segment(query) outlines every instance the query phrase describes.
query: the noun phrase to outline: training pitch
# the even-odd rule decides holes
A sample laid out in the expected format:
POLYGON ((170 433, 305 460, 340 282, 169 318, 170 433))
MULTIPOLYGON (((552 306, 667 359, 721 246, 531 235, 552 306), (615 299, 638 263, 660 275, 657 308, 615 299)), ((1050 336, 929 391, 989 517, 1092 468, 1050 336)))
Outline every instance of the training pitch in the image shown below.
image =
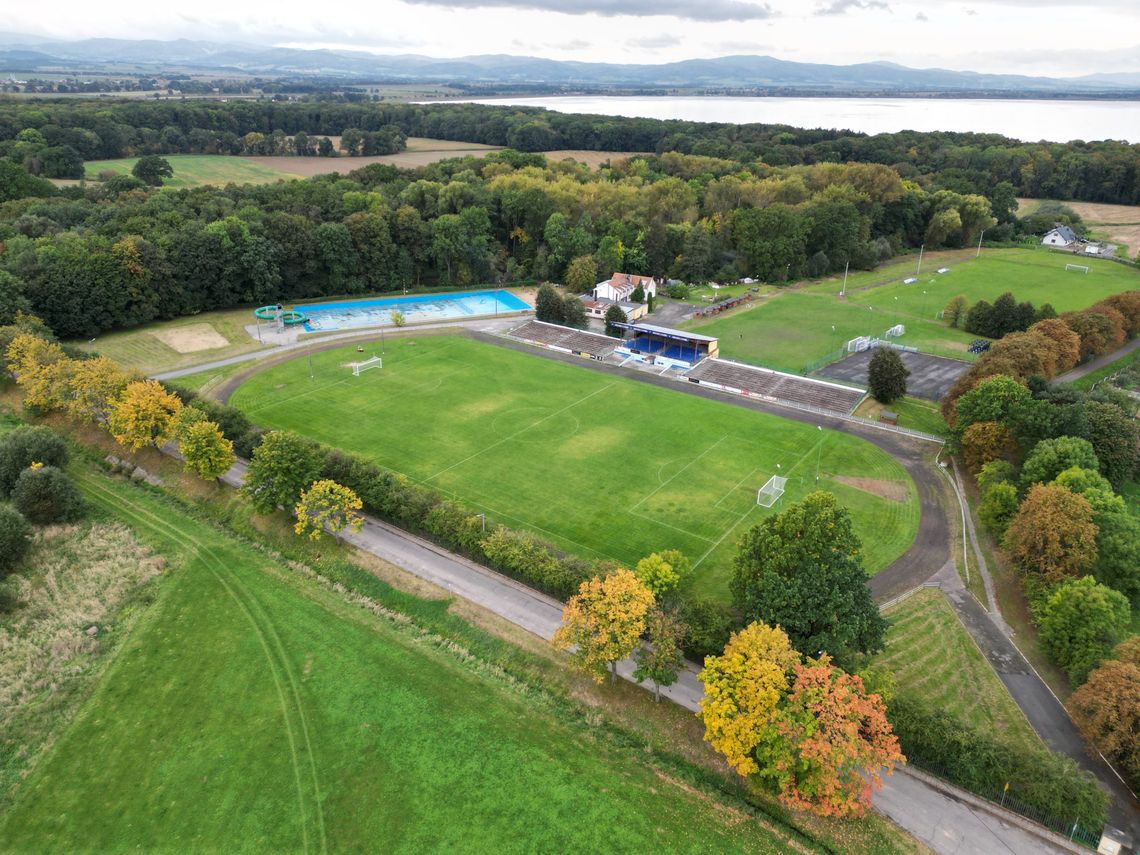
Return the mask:
MULTIPOLYGON (((963 361, 905 351, 897 351, 903 363, 911 373, 907 380, 907 394, 933 401, 940 401, 954 384, 958 377, 969 369, 970 364, 963 361)), ((821 369, 818 374, 829 379, 851 382, 864 386, 868 386, 868 373, 870 361, 875 351, 867 350, 844 358, 821 369)))
POLYGON ((682 550, 695 564, 693 589, 725 600, 735 544, 746 528, 817 487, 831 491, 849 508, 864 544, 865 565, 872 574, 902 554, 914 540, 920 515, 914 484, 901 466, 888 455, 862 439, 800 423, 455 336, 389 340, 383 354, 383 367, 354 377, 348 363, 380 351, 373 343, 362 357, 353 346, 314 353, 310 361, 303 356, 258 372, 237 390, 230 401, 264 427, 293 430, 332 446, 358 453, 486 513, 489 521, 532 530, 572 553, 633 563, 650 552, 672 548, 682 550), (774 474, 788 478, 786 496, 771 510, 756 506, 756 491, 774 474))

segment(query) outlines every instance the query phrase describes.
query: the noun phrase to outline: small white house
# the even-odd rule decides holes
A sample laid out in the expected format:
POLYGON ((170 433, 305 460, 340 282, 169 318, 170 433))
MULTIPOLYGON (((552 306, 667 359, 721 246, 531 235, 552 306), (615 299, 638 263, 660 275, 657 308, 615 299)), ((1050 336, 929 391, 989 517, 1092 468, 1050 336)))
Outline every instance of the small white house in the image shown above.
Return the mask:
POLYGON ((1041 245, 1057 247, 1066 247, 1079 241, 1075 233, 1069 226, 1058 224, 1043 237, 1041 245))
POLYGON ((638 286, 642 288, 646 297, 652 296, 656 297, 656 282, 652 277, 615 272, 610 279, 597 284, 593 290, 592 295, 595 300, 607 300, 613 302, 628 302, 638 286))

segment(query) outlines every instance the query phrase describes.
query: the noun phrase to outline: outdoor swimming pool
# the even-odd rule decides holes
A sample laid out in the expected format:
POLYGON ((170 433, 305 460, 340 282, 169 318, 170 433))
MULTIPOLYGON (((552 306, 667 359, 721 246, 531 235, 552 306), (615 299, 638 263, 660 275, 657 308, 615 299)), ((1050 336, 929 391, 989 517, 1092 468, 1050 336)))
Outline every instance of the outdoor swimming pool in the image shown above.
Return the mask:
POLYGON ((525 311, 532 307, 505 289, 435 295, 422 295, 307 305, 294 307, 308 318, 303 327, 306 331, 315 332, 363 327, 394 326, 393 312, 400 311, 407 323, 414 324, 525 311))

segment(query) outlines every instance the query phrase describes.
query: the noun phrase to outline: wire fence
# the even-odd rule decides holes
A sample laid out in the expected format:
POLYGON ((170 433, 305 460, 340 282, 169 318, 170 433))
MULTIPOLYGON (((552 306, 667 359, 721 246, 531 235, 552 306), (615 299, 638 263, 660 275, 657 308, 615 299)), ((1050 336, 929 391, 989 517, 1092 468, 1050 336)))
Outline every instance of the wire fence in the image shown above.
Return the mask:
POLYGON ((1043 826, 1075 843, 1096 851, 1101 838, 1101 829, 1088 828, 1075 818, 1065 818, 1050 814, 1020 799, 1008 789, 1008 784, 1003 787, 963 787, 942 765, 924 760, 921 756, 907 752, 907 763, 920 769, 955 786, 962 787, 977 796, 1043 826))

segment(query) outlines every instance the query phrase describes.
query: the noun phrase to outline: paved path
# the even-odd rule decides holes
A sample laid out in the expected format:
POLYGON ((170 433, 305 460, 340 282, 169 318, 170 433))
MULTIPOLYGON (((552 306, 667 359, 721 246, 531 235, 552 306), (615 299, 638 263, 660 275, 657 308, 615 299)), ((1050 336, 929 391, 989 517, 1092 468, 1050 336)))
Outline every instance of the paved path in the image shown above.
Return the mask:
POLYGON ((1112 363, 1125 357, 1140 348, 1140 338, 1136 338, 1117 350, 1086 363, 1054 378, 1053 382, 1060 383, 1071 383, 1112 363))

